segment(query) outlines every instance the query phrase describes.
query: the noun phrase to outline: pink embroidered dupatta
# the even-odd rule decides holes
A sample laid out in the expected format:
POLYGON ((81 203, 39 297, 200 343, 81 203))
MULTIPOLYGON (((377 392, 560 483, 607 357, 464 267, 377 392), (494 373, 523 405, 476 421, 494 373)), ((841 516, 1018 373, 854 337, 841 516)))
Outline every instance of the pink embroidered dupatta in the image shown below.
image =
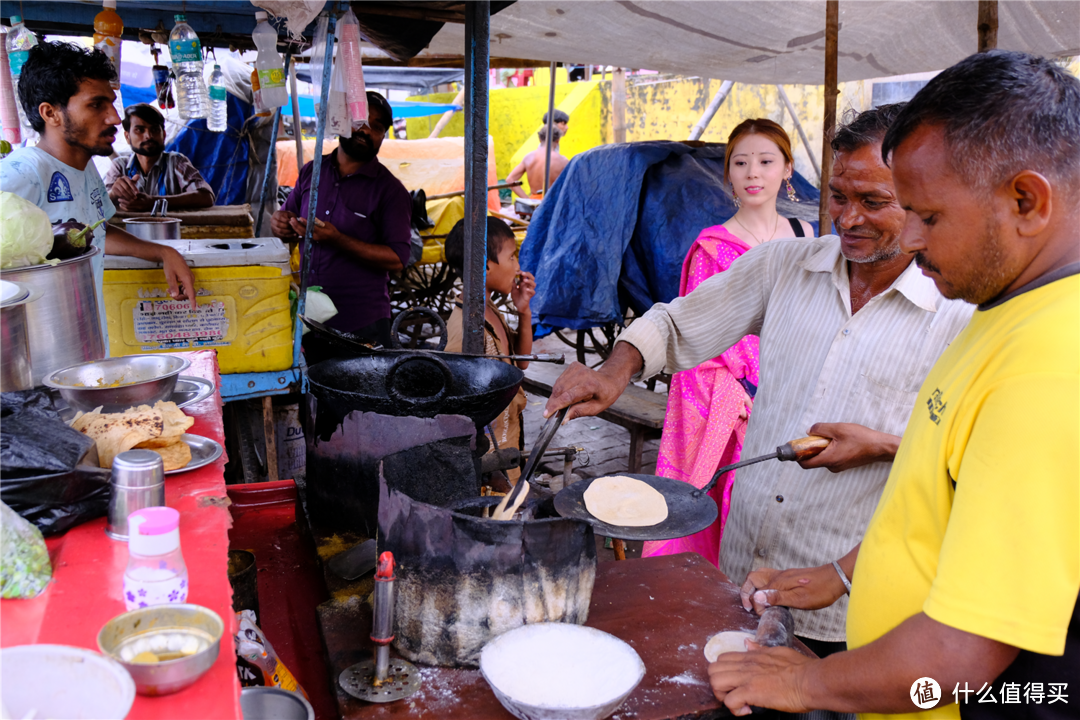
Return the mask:
MULTIPOLYGON (((699 488, 705 485, 719 466, 738 461, 748 421, 739 417, 744 405, 745 390, 737 380, 742 377, 757 386, 759 369, 758 338, 749 334, 721 355, 692 369, 675 374, 672 379, 656 471, 657 475, 688 482, 699 488)), ((683 264, 679 295, 686 295, 708 278, 729 268, 733 261, 749 249, 747 245, 720 225, 704 229, 692 246, 683 264)), ((691 536, 671 540, 645 542, 643 557, 695 551, 717 566, 720 542, 729 509, 734 473, 727 473, 709 493, 719 507, 718 519, 708 528, 691 536)))

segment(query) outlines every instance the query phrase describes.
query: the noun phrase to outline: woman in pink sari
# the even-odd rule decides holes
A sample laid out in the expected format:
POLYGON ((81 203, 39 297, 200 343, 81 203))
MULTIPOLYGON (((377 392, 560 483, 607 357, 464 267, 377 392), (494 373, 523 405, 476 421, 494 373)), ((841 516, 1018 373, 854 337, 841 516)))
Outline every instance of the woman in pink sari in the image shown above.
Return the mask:
MULTIPOLYGON (((739 460, 758 377, 758 337, 747 335, 723 354, 692 369, 674 375, 671 384, 656 474, 687 482, 699 488, 707 484, 719 467, 739 460)), ((729 135, 725 157, 725 176, 730 184, 738 212, 724 224, 704 229, 689 250, 682 269, 679 295, 686 295, 711 276, 727 270, 738 257, 756 245, 772 239, 811 236, 813 228, 801 221, 781 218, 776 209, 776 198, 785 182, 789 198, 795 199, 790 180, 793 170, 790 140, 781 126, 768 119, 748 119, 739 124, 729 135)), ((725 474, 709 493, 718 506, 718 519, 710 527, 693 535, 672 540, 645 542, 643 556, 696 552, 717 566, 721 536, 728 513, 734 472, 725 474)))

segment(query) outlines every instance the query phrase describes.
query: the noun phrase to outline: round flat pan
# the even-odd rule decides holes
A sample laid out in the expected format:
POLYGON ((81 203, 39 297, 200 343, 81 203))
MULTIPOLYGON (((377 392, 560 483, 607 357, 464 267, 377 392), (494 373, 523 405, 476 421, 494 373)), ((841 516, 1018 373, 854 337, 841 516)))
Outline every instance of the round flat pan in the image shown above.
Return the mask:
POLYGON ((718 509, 714 500, 688 483, 658 476, 639 474, 624 474, 624 476, 645 482, 664 495, 668 505, 668 517, 662 522, 653 526, 639 527, 615 526, 603 522, 589 513, 585 506, 583 494, 596 478, 584 479, 565 488, 556 495, 554 502, 556 510, 564 517, 583 521, 592 525, 597 533, 603 536, 626 540, 664 540, 684 537, 705 529, 717 519, 718 509))

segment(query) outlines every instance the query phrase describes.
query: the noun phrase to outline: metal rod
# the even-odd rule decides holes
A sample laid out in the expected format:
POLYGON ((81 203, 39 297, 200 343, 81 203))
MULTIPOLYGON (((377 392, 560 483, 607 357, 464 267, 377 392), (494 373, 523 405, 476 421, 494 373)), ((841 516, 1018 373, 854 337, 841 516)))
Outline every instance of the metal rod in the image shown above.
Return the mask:
POLYGON ((831 159, 830 134, 836 122, 836 104, 838 92, 837 83, 838 32, 839 0, 827 0, 826 8, 824 97, 825 102, 823 123, 822 152, 819 215, 819 235, 831 234, 831 219, 828 212, 828 185, 831 175, 831 159))
POLYGON ((554 121, 555 95, 555 89, 557 64, 553 60, 550 64, 549 82, 550 81, 547 116, 546 135, 546 141, 543 192, 545 197, 550 184, 550 171, 553 137, 552 137, 554 121))
POLYGON ((821 169, 813 152, 812 147, 803 127, 787 94, 783 87, 778 84, 776 86, 780 96, 791 117, 817 175, 820 184, 822 178, 821 169))
POLYGON ((464 232, 465 238, 463 278, 463 330, 462 353, 483 354, 485 350, 484 326, 487 253, 487 179, 490 0, 478 0, 465 4, 465 161, 465 203, 464 232))
POLYGON ((319 179, 321 171, 322 153, 327 117, 336 23, 336 17, 331 13, 329 17, 321 83, 320 100, 317 115, 316 142, 313 160, 313 167, 309 192, 309 206, 303 244, 300 287, 297 303, 297 315, 294 328, 294 368, 299 364, 301 347, 301 319, 306 309, 306 294, 309 282, 309 274, 313 249, 313 244, 311 240, 317 206, 319 179))
POLYGON ((298 175, 302 169, 304 162, 304 153, 302 141, 301 121, 300 116, 298 98, 296 69, 296 65, 294 62, 289 68, 290 91, 294 138, 296 146, 296 160, 298 175))
MULTIPOLYGON (((465 190, 452 192, 439 194, 436 195, 426 196, 427 201, 433 200, 442 199, 465 195, 465 190)), ((488 191, 495 190, 512 188, 513 187, 521 186, 523 183, 524 182, 520 181, 509 183, 500 183, 486 187, 488 191)))
POLYGON ((978 0, 978 52, 982 53, 997 48, 998 20, 998 0, 978 0))
POLYGON ((724 81, 701 117, 692 128, 688 139, 692 141, 699 139, 707 128, 718 110, 723 103, 733 87, 734 81, 724 81))
MULTIPOLYGON (((259 211, 256 221, 255 236, 260 237, 263 218, 271 176, 271 172, 275 165, 278 130, 281 120, 281 106, 274 111, 271 135, 271 141, 269 146, 260 197, 259 211)), ((292 56, 291 51, 286 51, 284 58, 284 69, 288 73, 292 56)))

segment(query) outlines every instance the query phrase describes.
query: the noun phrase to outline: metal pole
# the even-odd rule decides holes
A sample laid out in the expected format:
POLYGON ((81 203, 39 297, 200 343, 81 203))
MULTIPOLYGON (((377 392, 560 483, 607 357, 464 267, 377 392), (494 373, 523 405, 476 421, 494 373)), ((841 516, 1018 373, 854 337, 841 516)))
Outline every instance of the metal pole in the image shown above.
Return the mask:
POLYGON ((613 139, 614 143, 626 143, 626 121, 625 117, 626 99, 625 69, 620 67, 613 70, 611 90, 612 94, 612 117, 613 139))
POLYGON ((550 184, 550 175, 551 155, 552 151, 555 99, 555 78, 557 65, 554 61, 550 63, 550 77, 549 98, 547 115, 546 134, 546 144, 544 174, 543 193, 545 197, 550 184))
POLYGON ((706 129, 720 107, 723 103, 733 87, 733 81, 724 81, 718 91, 701 117, 692 128, 688 139, 692 141, 699 139, 706 129))
POLYGON ((296 160, 298 175, 302 169, 304 162, 304 154, 302 141, 301 122, 299 108, 297 86, 296 68, 295 63, 289 68, 290 90, 292 114, 294 138, 296 146, 296 160))
MULTIPOLYGON (((276 145, 281 118, 281 106, 274 111, 270 145, 268 151, 266 164, 260 197, 259 211, 256 221, 255 236, 260 237, 263 215, 267 199, 273 164, 272 160, 276 154, 276 145)), ((291 51, 286 51, 284 58, 284 69, 288 73, 292 55, 291 51)))
POLYGON ((320 102, 317 114, 316 143, 313 160, 313 166, 309 197, 309 206, 303 244, 300 287, 297 303, 297 316, 294 328, 294 368, 299 364, 302 334, 300 316, 304 314, 306 309, 306 292, 308 288, 313 245, 311 239, 316 214, 323 145, 327 118, 336 21, 335 17, 331 12, 329 19, 320 94, 320 102))
POLYGON ((790 115, 796 128, 817 175, 820 184, 822 178, 821 169, 813 152, 809 140, 790 100, 784 89, 781 85, 776 85, 780 96, 790 115))
POLYGON ((463 330, 462 353, 485 354, 484 327, 487 250, 487 205, 488 91, 489 63, 490 0, 478 0, 465 4, 465 78, 466 86, 465 109, 465 202, 464 233, 465 237, 463 283, 463 330))
POLYGON ((828 183, 831 176, 831 158, 830 135, 836 121, 836 103, 838 92, 837 84, 838 30, 838 0, 827 0, 826 9, 824 100, 823 139, 820 191, 819 220, 819 235, 831 234, 831 219, 828 212, 828 183))
POLYGON ((998 0, 978 0, 978 52, 982 53, 997 47, 998 22, 998 0))

